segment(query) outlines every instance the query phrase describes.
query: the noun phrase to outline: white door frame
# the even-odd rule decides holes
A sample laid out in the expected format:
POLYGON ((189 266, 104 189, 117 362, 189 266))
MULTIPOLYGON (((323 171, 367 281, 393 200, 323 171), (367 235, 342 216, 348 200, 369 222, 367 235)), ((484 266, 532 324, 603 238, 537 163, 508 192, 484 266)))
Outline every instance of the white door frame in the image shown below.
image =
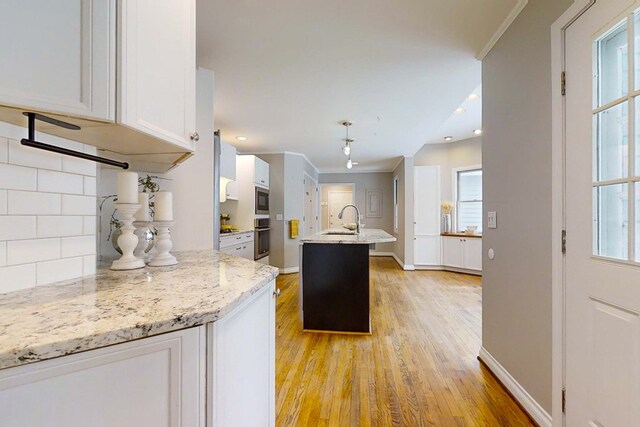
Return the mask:
MULTIPOLYGON (((316 196, 315 225, 314 229, 316 233, 320 231, 319 229, 320 217, 320 188, 317 180, 315 179, 305 171, 303 173, 303 178, 304 180, 308 179, 315 183, 316 192, 316 196)), ((306 199, 305 186, 303 182, 303 218, 305 212, 304 205, 306 205, 306 199)), ((306 222, 308 221, 303 221, 304 236, 306 236, 306 222)))
POLYGON ((565 99, 561 92, 561 74, 565 69, 565 53, 564 48, 566 28, 582 15, 597 0, 576 0, 558 19, 551 27, 552 118, 552 251, 552 426, 557 427, 564 426, 564 415, 562 411, 562 391, 565 381, 564 361, 565 357, 565 339, 564 335, 565 323, 564 313, 565 301, 565 270, 564 259, 561 248, 562 232, 565 227, 565 178, 564 174, 565 160, 565 99))

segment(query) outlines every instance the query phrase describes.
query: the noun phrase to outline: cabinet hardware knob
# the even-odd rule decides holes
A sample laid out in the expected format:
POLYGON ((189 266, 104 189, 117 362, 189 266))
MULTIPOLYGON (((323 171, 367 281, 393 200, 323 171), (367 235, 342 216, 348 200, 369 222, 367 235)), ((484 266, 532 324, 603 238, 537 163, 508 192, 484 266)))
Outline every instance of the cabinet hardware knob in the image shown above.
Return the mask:
POLYGON ((280 296, 281 292, 282 291, 278 288, 275 290, 274 290, 273 294, 275 298, 278 298, 280 296))
POLYGON ((195 132, 190 135, 191 140, 193 140, 195 142, 199 141, 199 137, 200 138, 198 133, 196 132, 195 132))

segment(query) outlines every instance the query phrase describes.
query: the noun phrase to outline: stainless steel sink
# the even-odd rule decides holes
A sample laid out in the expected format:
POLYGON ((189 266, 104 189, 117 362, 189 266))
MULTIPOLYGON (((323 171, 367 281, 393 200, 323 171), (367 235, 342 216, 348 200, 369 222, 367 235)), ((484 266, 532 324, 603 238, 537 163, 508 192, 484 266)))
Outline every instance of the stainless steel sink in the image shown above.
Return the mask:
POLYGON ((356 235, 356 232, 354 231, 350 231, 346 230, 344 231, 329 231, 322 234, 325 235, 338 235, 336 236, 345 235, 356 235))

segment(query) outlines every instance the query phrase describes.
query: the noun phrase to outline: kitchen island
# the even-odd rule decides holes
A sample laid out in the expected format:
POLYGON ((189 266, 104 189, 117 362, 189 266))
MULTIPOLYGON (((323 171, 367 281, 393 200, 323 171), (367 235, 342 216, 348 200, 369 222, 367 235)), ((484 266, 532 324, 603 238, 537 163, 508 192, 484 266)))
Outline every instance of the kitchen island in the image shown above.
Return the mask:
POLYGON ((301 264, 300 283, 300 313, 305 331, 371 334, 370 311, 369 250, 373 244, 393 242, 397 239, 383 230, 375 229, 364 229, 358 234, 342 229, 340 230, 327 230, 301 239, 300 252, 301 264))
POLYGON ((100 268, 95 276, 0 295, 0 409, 3 427, 21 426, 156 425, 274 425, 275 289, 276 268, 213 251, 177 253, 180 265, 118 272, 100 268))

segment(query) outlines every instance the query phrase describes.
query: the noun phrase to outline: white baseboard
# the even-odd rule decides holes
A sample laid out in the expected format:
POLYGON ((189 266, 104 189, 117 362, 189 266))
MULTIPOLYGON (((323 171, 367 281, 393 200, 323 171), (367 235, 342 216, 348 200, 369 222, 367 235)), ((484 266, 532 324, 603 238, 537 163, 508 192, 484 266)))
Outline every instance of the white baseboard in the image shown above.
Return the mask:
POLYGON ((513 396, 540 427, 552 427, 552 418, 538 403, 486 349, 482 347, 479 354, 480 359, 502 383, 509 391, 513 396))
POLYGON ((403 270, 407 271, 411 271, 415 270, 415 267, 413 265, 409 265, 405 264, 404 263, 395 253, 391 253, 391 255, 403 270))
POLYGON ((415 270, 419 270, 438 271, 442 271, 445 269, 441 266, 435 265, 416 265, 415 268, 415 270))
POLYGON ((299 267, 290 267, 288 268, 280 268, 280 274, 289 274, 298 273, 299 271, 299 267))
POLYGON ((380 257, 392 257, 394 253, 390 252, 371 251, 370 251, 369 255, 371 256, 380 257))

